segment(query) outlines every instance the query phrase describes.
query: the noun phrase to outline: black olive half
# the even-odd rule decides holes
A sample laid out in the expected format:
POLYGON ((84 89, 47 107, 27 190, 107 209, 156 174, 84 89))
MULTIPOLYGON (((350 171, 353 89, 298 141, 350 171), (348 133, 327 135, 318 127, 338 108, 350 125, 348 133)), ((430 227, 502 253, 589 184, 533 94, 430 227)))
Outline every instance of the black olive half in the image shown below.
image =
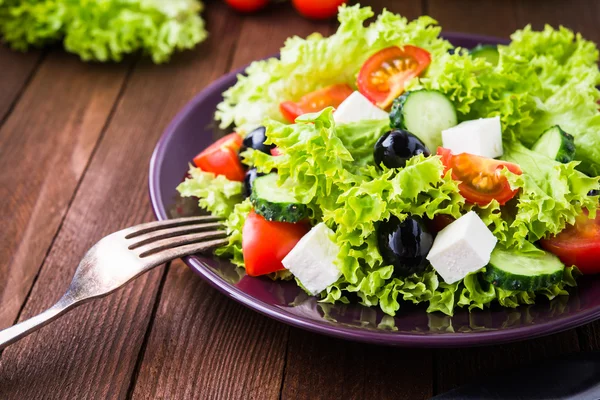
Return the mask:
POLYGON ((244 180, 243 191, 243 197, 246 198, 250 196, 252 192, 252 188, 254 180, 258 177, 265 175, 264 173, 259 173, 256 168, 251 168, 246 172, 244 180))
POLYGON ((382 164, 389 168, 403 168, 409 159, 419 154, 423 154, 428 157, 431 153, 425 145, 418 137, 407 131, 399 129, 389 131, 380 137, 376 143, 374 149, 374 161, 379 168, 382 164))
POLYGON ((270 150, 276 146, 272 145, 267 145, 264 143, 266 140, 266 127, 262 126, 255 129, 249 133, 243 140, 241 150, 240 148, 240 153, 244 151, 249 148, 255 149, 264 153, 270 154, 270 150))
POLYGON ((426 257, 432 246, 434 238, 420 218, 416 217, 407 217, 402 223, 396 216, 391 216, 388 221, 381 222, 378 227, 377 233, 378 245, 380 253, 386 263, 393 265, 395 274, 401 276, 407 276, 411 274, 421 272, 427 267, 428 263, 426 257))

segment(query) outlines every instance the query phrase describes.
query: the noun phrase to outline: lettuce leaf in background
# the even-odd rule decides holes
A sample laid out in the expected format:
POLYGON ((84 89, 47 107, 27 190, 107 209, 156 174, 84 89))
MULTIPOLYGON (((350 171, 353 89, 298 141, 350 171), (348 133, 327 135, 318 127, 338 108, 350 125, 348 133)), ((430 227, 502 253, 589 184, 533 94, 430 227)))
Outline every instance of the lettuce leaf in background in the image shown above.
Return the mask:
POLYGON ((504 245, 521 247, 529 241, 534 242, 548 235, 556 234, 563 230, 567 224, 574 224, 577 216, 581 215, 584 208, 588 210, 591 218, 595 217, 598 206, 598 199, 592 196, 588 196, 588 192, 600 186, 600 177, 592 178, 576 170, 577 162, 562 164, 532 151, 516 142, 506 145, 503 159, 518 164, 523 171, 522 175, 508 174, 509 181, 513 187, 521 189, 518 197, 517 212, 509 226, 510 233, 504 245))
POLYGON ((178 185, 177 190, 182 197, 199 197, 199 207, 206 210, 215 216, 224 218, 228 216, 233 212, 236 205, 242 201, 242 194, 243 186, 242 182, 235 181, 231 181, 221 175, 215 176, 215 174, 209 172, 205 172, 198 168, 190 166, 189 173, 190 177, 186 178, 182 183, 178 185))
POLYGON ((66 50, 78 54, 84 61, 120 61, 124 55, 140 51, 151 56, 155 63, 167 62, 173 52, 192 48, 207 37, 204 22, 199 14, 203 7, 199 0, 43 0, 5 0, 4 4, 0 4, 0 34, 13 48, 24 51, 31 47, 38 47, 63 39, 66 50))
POLYGON ((238 82, 224 93, 224 100, 219 105, 215 116, 223 129, 233 123, 241 130, 249 130, 259 125, 265 117, 283 121, 279 108, 280 102, 287 100, 297 100, 304 95, 317 89, 337 83, 347 83, 354 88, 357 73, 365 60, 379 50, 392 45, 410 44, 427 49, 432 54, 432 66, 440 62, 440 55, 445 54, 451 46, 447 41, 439 38, 440 29, 432 18, 424 16, 410 22, 398 15, 384 10, 373 23, 365 27, 364 22, 374 15, 370 7, 361 8, 358 4, 354 6, 342 6, 339 10, 340 25, 336 33, 328 37, 315 33, 304 39, 297 37, 289 38, 281 50, 281 58, 253 62, 245 71, 245 75, 238 75, 238 82))

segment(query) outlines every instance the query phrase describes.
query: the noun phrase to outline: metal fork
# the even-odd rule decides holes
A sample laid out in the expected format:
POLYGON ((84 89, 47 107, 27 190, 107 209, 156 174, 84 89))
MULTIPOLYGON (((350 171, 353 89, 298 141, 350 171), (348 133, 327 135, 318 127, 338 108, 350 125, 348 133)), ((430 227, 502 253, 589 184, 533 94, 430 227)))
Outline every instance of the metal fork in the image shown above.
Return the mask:
POLYGON ((0 332, 0 350, 26 336, 49 323, 68 311, 86 302, 109 294, 135 278, 159 265, 174 259, 208 250, 227 243, 226 234, 219 219, 207 216, 199 216, 146 223, 118 231, 101 239, 83 257, 66 292, 55 305, 40 314, 0 332))

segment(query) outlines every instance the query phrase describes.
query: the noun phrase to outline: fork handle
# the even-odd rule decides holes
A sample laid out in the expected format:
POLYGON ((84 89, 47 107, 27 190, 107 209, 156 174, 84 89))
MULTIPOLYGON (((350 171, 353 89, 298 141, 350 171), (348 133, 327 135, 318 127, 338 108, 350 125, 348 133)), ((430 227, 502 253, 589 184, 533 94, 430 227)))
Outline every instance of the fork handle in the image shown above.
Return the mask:
POLYGON ((69 296, 65 295, 58 302, 48 309, 41 313, 33 317, 8 328, 0 331, 0 351, 11 344, 36 331, 59 317, 80 303, 76 301, 69 296))

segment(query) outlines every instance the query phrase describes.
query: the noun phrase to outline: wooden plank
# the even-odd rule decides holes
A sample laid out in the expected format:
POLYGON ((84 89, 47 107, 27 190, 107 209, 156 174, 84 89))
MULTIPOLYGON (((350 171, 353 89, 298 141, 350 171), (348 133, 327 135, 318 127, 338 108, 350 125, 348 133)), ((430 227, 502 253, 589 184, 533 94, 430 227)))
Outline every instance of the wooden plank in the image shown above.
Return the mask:
MULTIPOLYGON (((282 399, 330 399, 334 398, 421 399, 429 398, 432 393, 432 352, 426 349, 414 350, 382 347, 344 341, 307 332, 291 327, 282 393, 282 399)), ((376 1, 370 3, 377 13, 385 7, 410 19, 415 18, 421 14, 420 2, 396 2, 376 1)))
POLYGON ((0 80, 0 127, 6 117, 20 95, 44 55, 38 51, 23 53, 13 51, 5 45, 0 44, 0 69, 1 73, 0 80))
MULTIPOLYGON (((104 66, 83 64, 77 57, 60 52, 49 54, 10 115, 0 130, 0 218, 2 225, 0 232, 0 277, 0 327, 5 327, 13 324, 63 219, 76 187, 85 169, 124 81, 127 70, 126 66, 104 66)), ((10 67, 8 79, 25 79, 24 70, 18 73, 10 67)), ((1 85, 14 93, 17 87, 16 82, 7 85, 3 75, 1 85)), ((23 67, 28 58, 18 58, 15 65, 23 67)))
POLYGON ((427 13, 438 21, 444 31, 451 32, 461 32, 502 37, 508 37, 517 27, 515 16, 515 9, 513 0, 500 1, 492 0, 471 1, 469 0, 454 0, 450 2, 443 0, 428 0, 427 13))
POLYGON ((276 399, 279 395, 288 327, 262 316, 223 296, 190 270, 186 265, 179 261, 171 265, 160 301, 133 395, 133 399, 191 398, 195 397, 231 399, 276 399))
POLYGON ((431 397, 432 365, 431 351, 426 349, 413 349, 391 348, 344 341, 311 333, 295 328, 290 328, 290 335, 282 399, 426 399, 431 397))
POLYGON ((460 349, 442 350, 436 352, 437 377, 436 382, 436 393, 442 393, 465 383, 471 382, 494 373, 539 360, 549 359, 564 354, 569 354, 579 350, 577 337, 574 330, 566 332, 522 342, 493 346, 460 349))
MULTIPOLYGON (((187 398, 196 395, 205 398, 220 398, 235 399, 239 398, 276 399, 279 395, 285 360, 288 327, 260 315, 226 298, 210 287, 182 265, 171 266, 165 285, 133 393, 133 398, 187 398)), ((305 36, 315 31, 330 32, 332 24, 310 22, 296 15, 289 4, 275 5, 261 13, 244 17, 231 68, 237 68, 257 59, 276 53, 288 36, 293 35, 305 36)), ((228 19, 234 13, 226 13, 228 19)))
POLYGON ((533 28, 538 30, 543 28, 545 24, 549 24, 555 27, 561 25, 580 33, 587 39, 600 45, 600 31, 598 27, 600 23, 600 2, 596 1, 580 0, 573 0, 568 2, 568 7, 565 2, 558 0, 532 1, 525 0, 517 0, 517 17, 520 28, 530 23, 533 28))
POLYGON ((422 2, 421 1, 405 0, 396 0, 392 1, 388 0, 374 0, 367 2, 362 2, 366 5, 369 5, 373 10, 376 16, 384 9, 386 9, 391 12, 397 13, 405 17, 410 20, 414 19, 425 13, 422 2))
MULTIPOLYGON (((236 35, 225 35, 235 30, 238 22, 219 12, 225 6, 218 2, 205 13, 214 39, 194 50, 178 56, 169 65, 157 66, 145 61, 138 66, 129 80, 114 115, 82 181, 59 233, 24 309, 21 319, 34 315, 51 305, 65 290, 81 257, 94 242, 109 232, 153 218, 147 195, 147 166, 152 150, 163 129, 188 99, 226 70, 231 46, 236 35)), ((116 293, 75 310, 58 321, 5 350, 0 361, 0 399, 59 399, 80 397, 104 399, 126 398, 138 355, 147 330, 163 271, 159 268, 135 281, 116 293)), ((48 93, 43 99, 50 102, 55 98, 48 93)), ((45 114, 46 120, 51 120, 51 115, 45 114)), ((76 93, 65 92, 66 97, 76 93)))

